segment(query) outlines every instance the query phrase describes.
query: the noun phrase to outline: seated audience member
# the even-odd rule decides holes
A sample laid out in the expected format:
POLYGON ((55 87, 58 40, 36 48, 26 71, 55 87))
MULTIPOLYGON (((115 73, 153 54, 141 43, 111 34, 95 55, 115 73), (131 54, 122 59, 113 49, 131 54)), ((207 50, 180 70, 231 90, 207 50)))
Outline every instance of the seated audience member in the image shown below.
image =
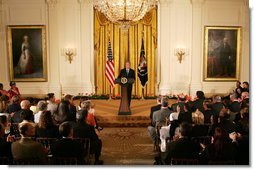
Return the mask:
POLYGON ((11 114, 20 110, 21 110, 20 103, 19 104, 20 99, 19 96, 13 96, 11 99, 11 103, 7 108, 7 113, 11 114))
POLYGON ((249 84, 246 80, 244 83, 243 81, 243 85, 242 92, 249 92, 249 84))
POLYGON ((151 126, 154 126, 152 122, 154 112, 160 110, 161 108, 161 96, 158 96, 157 101, 157 105, 156 106, 152 106, 150 110, 150 116, 151 122, 151 126))
POLYGON ((80 98, 79 107, 78 105, 78 110, 82 110, 81 106, 81 102, 82 103, 85 101, 89 100, 89 97, 87 96, 81 96, 80 98))
POLYGON ((4 134, 5 138, 9 133, 10 135, 10 123, 8 119, 7 115, 0 115, 0 122, 2 125, 4 129, 5 135, 4 134))
POLYGON ((21 109, 21 110, 14 113, 14 115, 12 117, 12 122, 15 123, 19 123, 23 121, 24 120, 25 120, 29 121, 34 122, 34 117, 33 113, 30 109, 30 102, 28 100, 24 100, 20 103, 21 109))
POLYGON ((42 112, 47 110, 47 103, 43 100, 42 100, 38 102, 37 107, 39 111, 40 112, 35 113, 34 117, 34 121, 35 123, 39 123, 40 116, 42 112))
POLYGON ((236 93, 237 97, 237 98, 241 98, 241 94, 243 89, 242 90, 241 83, 240 81, 236 81, 236 87, 234 91, 236 93))
POLYGON ((49 110, 50 111, 52 115, 57 112, 58 105, 57 105, 55 101, 55 97, 54 93, 48 93, 46 98, 48 105, 47 106, 47 110, 49 110))
POLYGON ((76 121, 76 111, 77 113, 76 107, 73 102, 73 96, 68 94, 66 95, 65 95, 64 99, 65 101, 69 101, 70 105, 70 109, 71 119, 70 117, 71 120, 69 121, 76 121))
POLYGON ((205 100, 203 104, 204 110, 204 114, 203 112, 204 116, 204 123, 206 124, 210 124, 211 122, 211 116, 213 115, 212 110, 212 109, 208 107, 210 104, 211 103, 207 100, 205 100))
POLYGON ((7 137, 7 141, 4 137, 5 135, 5 131, 4 126, 1 122, 0 124, 0 157, 7 157, 11 159, 12 158, 11 145, 12 143, 10 142, 13 142, 13 139, 10 135, 7 137))
POLYGON ((178 95, 178 98, 176 103, 172 104, 171 109, 172 107, 173 112, 177 112, 177 106, 180 106, 180 112, 184 112, 184 107, 186 99, 187 98, 183 95, 185 94, 182 94, 178 95))
POLYGON ((203 103, 205 99, 205 96, 203 91, 197 91, 196 93, 196 97, 195 102, 194 100, 191 104, 191 111, 194 112, 196 111, 197 108, 200 112, 202 112, 203 114, 204 110, 203 103))
POLYGON ((84 149, 84 145, 83 147, 82 144, 77 141, 73 140, 73 128, 71 123, 69 122, 63 122, 59 127, 59 132, 62 137, 63 138, 55 142, 51 145, 51 152, 54 157, 76 157, 78 161, 79 164, 83 164, 83 159, 85 155, 84 149))
POLYGON ((74 137, 77 138, 89 138, 91 143, 91 153, 94 153, 95 155, 95 163, 93 164, 103 164, 103 161, 101 160, 99 160, 99 158, 101 154, 102 144, 101 140, 100 140, 95 132, 95 131, 94 127, 86 123, 87 122, 86 120, 88 115, 88 111, 86 110, 79 110, 77 113, 77 122, 74 126, 74 137))
POLYGON ((0 97, 5 96, 9 97, 8 96, 8 92, 7 91, 3 89, 3 85, 4 84, 0 83, 0 97))
MULTIPOLYGON (((242 126, 243 126, 240 132, 242 133, 231 133, 229 136, 236 145, 237 147, 236 164, 239 165, 248 165, 250 164, 249 159, 250 161, 249 156, 250 155, 249 152, 250 151, 249 144, 249 121, 247 124, 247 116, 246 114, 243 118, 244 119, 242 123, 243 123, 242 126)), ((247 112, 245 113, 247 114, 247 112)))
POLYGON ((19 130, 21 135, 21 139, 13 143, 12 144, 12 154, 14 159, 19 160, 27 160, 27 161, 31 160, 35 160, 42 164, 46 164, 47 152, 44 148, 43 145, 31 139, 35 134, 35 127, 33 123, 28 122, 24 122, 19 124, 19 130))
POLYGON ((51 112, 49 111, 45 111, 45 110, 41 113, 38 124, 36 128, 36 137, 47 138, 60 138, 59 129, 58 131, 58 126, 54 125, 53 118, 52 120, 51 112))
POLYGON ((204 123, 204 114, 200 111, 198 109, 194 112, 192 112, 192 123, 200 125, 203 125, 204 123))
POLYGON ((236 155, 236 148, 232 142, 229 137, 229 135, 224 129, 217 127, 215 130, 213 137, 212 135, 212 140, 210 145, 207 145, 204 151, 202 152, 201 157, 202 162, 205 164, 209 163, 211 161, 235 161, 236 155))
POLYGON ((94 104, 93 106, 90 100, 85 100, 87 101, 83 101, 80 105, 82 110, 88 110, 87 123, 93 126, 99 131, 103 130, 103 128, 99 126, 99 125, 96 118, 95 113, 94 104))
POLYGON ((190 123, 191 125, 192 121, 192 114, 189 107, 188 103, 185 103, 183 109, 184 107, 183 111, 180 111, 178 118, 179 123, 186 122, 190 123))
POLYGON ((215 124, 216 123, 218 122, 218 118, 221 111, 224 107, 224 106, 221 100, 221 97, 217 95, 218 96, 214 96, 213 99, 213 103, 211 107, 214 119, 215 124))
POLYGON ((155 143, 156 137, 156 127, 159 126, 165 126, 166 124, 166 122, 172 112, 173 111, 169 110, 168 105, 168 99, 167 97, 163 97, 161 100, 162 105, 160 110, 159 110, 155 112, 154 111, 153 118, 153 125, 155 126, 148 126, 148 131, 153 142, 155 143))
POLYGON ((20 93, 18 87, 17 87, 15 82, 11 81, 10 84, 10 89, 8 91, 9 96, 10 100, 13 96, 19 96, 20 98, 20 93))
POLYGON ((161 153, 162 162, 163 162, 166 164, 170 164, 171 160, 171 158, 188 159, 198 159, 199 153, 201 149, 198 143, 196 143, 190 139, 192 131, 192 128, 190 124, 185 122, 181 124, 180 125, 180 130, 179 128, 180 134, 180 138, 167 144, 167 148, 165 153, 161 153))
POLYGON ((62 100, 64 101, 60 101, 62 102, 58 105, 57 112, 54 113, 53 116, 54 121, 56 121, 56 124, 60 124, 66 121, 73 121, 73 115, 71 115, 70 110, 70 105, 69 101, 62 100))
POLYGON ((237 123, 237 127, 239 128, 237 128, 242 135, 249 135, 249 108, 247 107, 243 107, 245 108, 241 109, 240 114, 240 118, 238 122, 237 123))

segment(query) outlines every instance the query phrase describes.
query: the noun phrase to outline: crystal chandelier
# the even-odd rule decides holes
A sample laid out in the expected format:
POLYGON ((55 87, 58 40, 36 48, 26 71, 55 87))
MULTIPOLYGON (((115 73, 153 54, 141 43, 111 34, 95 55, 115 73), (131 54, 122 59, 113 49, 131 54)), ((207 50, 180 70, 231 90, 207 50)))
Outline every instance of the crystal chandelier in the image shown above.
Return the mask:
POLYGON ((104 14, 107 18, 109 20, 114 23, 119 23, 122 27, 123 28, 129 27, 131 23, 138 21, 143 18, 146 13, 156 6, 159 0, 94 0, 94 7, 99 11, 104 14))

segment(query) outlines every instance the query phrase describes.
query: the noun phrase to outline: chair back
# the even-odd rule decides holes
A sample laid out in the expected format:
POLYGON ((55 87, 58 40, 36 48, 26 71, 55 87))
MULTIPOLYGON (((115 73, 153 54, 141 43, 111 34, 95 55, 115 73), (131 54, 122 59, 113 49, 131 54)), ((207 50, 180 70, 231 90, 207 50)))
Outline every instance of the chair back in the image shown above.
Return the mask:
POLYGON ((199 163, 197 159, 189 159, 175 158, 171 158, 171 165, 198 165, 199 163))
POLYGON ((7 157, 0 157, 0 165, 9 165, 10 163, 10 159, 7 157))
POLYGON ((40 143, 44 146, 45 150, 46 148, 48 152, 48 154, 51 154, 51 150, 50 150, 52 143, 53 143, 59 139, 56 138, 36 138, 36 141, 40 143))
POLYGON ((78 161, 76 157, 54 157, 54 165, 78 165, 78 161))
POLYGON ((40 165, 45 164, 40 161, 41 160, 35 159, 28 160, 18 159, 14 159, 13 162, 12 166, 13 165, 40 165))
POLYGON ((90 139, 88 138, 74 138, 73 140, 77 141, 83 145, 84 147, 85 157, 84 159, 86 164, 90 164, 91 162, 92 157, 91 156, 90 149, 91 151, 91 146, 90 139))
POLYGON ((209 160, 208 165, 235 165, 236 164, 234 160, 228 160, 226 161, 210 161, 209 160))

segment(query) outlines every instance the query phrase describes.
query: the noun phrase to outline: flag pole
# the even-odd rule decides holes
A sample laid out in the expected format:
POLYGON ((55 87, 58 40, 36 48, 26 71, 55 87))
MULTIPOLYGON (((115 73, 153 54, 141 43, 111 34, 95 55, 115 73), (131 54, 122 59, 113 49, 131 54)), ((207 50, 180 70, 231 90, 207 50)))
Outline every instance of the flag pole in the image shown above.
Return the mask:
MULTIPOLYGON (((145 100, 144 97, 144 86, 142 86, 142 95, 141 100, 145 100)), ((142 42, 144 38, 144 29, 143 27, 142 36, 142 42)))
MULTIPOLYGON (((110 86, 109 99, 107 100, 112 100, 111 93, 111 84, 108 85, 110 86)), ((108 41, 110 41, 110 28, 108 31, 108 41)))

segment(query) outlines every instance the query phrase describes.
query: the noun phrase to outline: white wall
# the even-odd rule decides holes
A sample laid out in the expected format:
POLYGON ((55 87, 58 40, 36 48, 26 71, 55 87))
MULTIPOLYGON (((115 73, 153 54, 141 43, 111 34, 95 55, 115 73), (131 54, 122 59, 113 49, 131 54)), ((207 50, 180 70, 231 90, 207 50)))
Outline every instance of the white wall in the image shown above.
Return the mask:
POLYGON ((235 82, 209 82, 203 81, 203 61, 204 27, 207 26, 242 26, 242 41, 240 61, 240 81, 249 81, 249 13, 248 0, 163 0, 160 5, 159 22, 163 24, 158 25, 159 31, 159 45, 161 64, 160 92, 163 94, 176 94, 181 92, 194 96, 197 90, 202 90, 206 93, 221 93, 225 94, 231 92, 235 85, 235 82), (184 59, 181 64, 178 62, 176 56, 174 56, 174 49, 180 46, 189 49, 189 54, 184 59))
MULTIPOLYGON (((18 82, 17 84, 20 88, 21 93, 26 94, 34 94, 54 92, 59 96, 67 93, 75 95, 79 93, 94 92, 94 59, 93 36, 93 6, 90 0, 0 0, 1 3, 0 14, 0 82, 4 83, 6 89, 8 88, 9 78, 9 72, 7 51, 6 32, 7 25, 46 25, 47 35, 47 57, 48 81, 35 83, 25 82, 18 82), (60 54, 63 47, 76 47, 77 54, 71 64, 60 54)), ((203 38, 205 25, 225 26, 242 26, 242 47, 240 71, 240 81, 249 81, 249 31, 248 0, 161 0, 158 13, 158 61, 158 73, 162 73, 157 81, 160 85, 159 92, 163 94, 178 93, 182 92, 193 95, 196 90, 203 90, 207 93, 227 93, 230 88, 234 87, 235 82, 203 82, 203 38), (174 49, 178 47, 184 47, 189 49, 189 53, 180 64, 174 54, 174 49)))

